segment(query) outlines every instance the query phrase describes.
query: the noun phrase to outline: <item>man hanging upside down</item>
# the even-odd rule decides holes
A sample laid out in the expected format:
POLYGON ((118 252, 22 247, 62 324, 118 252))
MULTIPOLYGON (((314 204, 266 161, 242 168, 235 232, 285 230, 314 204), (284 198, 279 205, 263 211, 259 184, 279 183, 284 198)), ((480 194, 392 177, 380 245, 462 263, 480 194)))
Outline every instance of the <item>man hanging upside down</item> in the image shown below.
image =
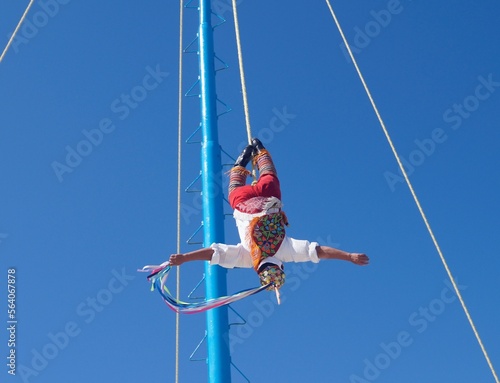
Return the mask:
POLYGON ((284 262, 302 262, 311 261, 317 264, 320 259, 336 259, 350 261, 355 264, 363 266, 368 264, 369 258, 363 253, 351 253, 305 240, 297 240, 286 235, 285 228, 288 224, 286 216, 282 209, 280 184, 275 167, 270 154, 258 139, 254 138, 251 145, 246 147, 236 161, 230 172, 229 193, 229 202, 234 211, 234 216, 239 233, 241 243, 234 245, 215 243, 209 247, 183 254, 171 254, 169 261, 171 265, 180 265, 186 261, 203 260, 209 261, 213 265, 219 265, 226 268, 243 267, 253 267, 258 274, 262 285, 273 284, 269 287, 278 289, 285 283, 284 262), (245 167, 251 159, 259 172, 259 179, 255 185, 246 185, 246 178, 250 173, 245 167))

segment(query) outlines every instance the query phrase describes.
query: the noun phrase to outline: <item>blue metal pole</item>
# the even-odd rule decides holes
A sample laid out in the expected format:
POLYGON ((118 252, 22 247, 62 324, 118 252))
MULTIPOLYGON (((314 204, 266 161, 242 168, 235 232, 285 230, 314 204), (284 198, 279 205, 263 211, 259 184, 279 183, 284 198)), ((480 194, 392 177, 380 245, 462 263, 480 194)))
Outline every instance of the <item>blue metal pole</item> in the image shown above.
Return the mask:
MULTIPOLYGON (((221 153, 218 138, 214 54, 213 29, 211 23, 212 14, 210 0, 200 0, 199 60, 200 66, 201 109, 202 149, 202 187, 204 238, 204 246, 210 246, 213 242, 224 243, 224 224, 222 178, 221 153)), ((207 311, 206 318, 207 322, 208 372, 209 383, 231 383, 229 347, 224 335, 228 334, 229 328, 227 307, 207 311)), ((206 298, 210 299, 227 295, 226 270, 218 266, 211 266, 206 261, 205 268, 206 298)))

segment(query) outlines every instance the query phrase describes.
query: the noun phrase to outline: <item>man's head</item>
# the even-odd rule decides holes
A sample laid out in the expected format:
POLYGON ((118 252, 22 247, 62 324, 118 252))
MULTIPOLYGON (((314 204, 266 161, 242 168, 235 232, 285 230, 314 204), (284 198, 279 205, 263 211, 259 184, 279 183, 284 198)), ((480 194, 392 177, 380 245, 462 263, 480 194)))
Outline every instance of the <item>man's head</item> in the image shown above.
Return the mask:
POLYGON ((279 289, 284 285, 285 281, 285 274, 282 267, 272 263, 264 263, 259 269, 258 274, 260 278, 261 284, 263 286, 270 284, 268 283, 273 283, 267 290, 272 290, 276 288, 279 289))

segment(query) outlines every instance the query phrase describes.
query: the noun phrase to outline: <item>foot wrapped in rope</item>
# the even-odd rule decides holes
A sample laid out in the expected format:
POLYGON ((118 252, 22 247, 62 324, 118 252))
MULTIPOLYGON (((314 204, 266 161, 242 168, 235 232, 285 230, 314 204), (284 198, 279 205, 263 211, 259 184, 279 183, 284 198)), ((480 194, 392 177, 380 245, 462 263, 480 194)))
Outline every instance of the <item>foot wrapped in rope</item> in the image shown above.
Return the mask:
POLYGON ((261 142, 257 139, 252 139, 255 144, 254 148, 257 154, 253 158, 253 164, 257 166, 260 176, 267 174, 272 174, 277 176, 277 172, 273 161, 269 151, 265 149, 261 142))

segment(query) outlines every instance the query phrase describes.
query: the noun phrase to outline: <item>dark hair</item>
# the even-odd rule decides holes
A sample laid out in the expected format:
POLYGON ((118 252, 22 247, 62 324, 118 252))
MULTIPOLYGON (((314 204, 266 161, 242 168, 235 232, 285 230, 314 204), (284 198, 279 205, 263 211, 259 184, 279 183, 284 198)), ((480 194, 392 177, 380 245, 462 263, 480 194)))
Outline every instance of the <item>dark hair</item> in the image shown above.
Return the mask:
POLYGON ((279 268, 282 270, 284 270, 283 264, 281 267, 280 266, 273 263, 267 262, 268 263, 264 263, 259 267, 257 272, 259 273, 263 271, 266 268, 270 266, 278 267, 279 268))

